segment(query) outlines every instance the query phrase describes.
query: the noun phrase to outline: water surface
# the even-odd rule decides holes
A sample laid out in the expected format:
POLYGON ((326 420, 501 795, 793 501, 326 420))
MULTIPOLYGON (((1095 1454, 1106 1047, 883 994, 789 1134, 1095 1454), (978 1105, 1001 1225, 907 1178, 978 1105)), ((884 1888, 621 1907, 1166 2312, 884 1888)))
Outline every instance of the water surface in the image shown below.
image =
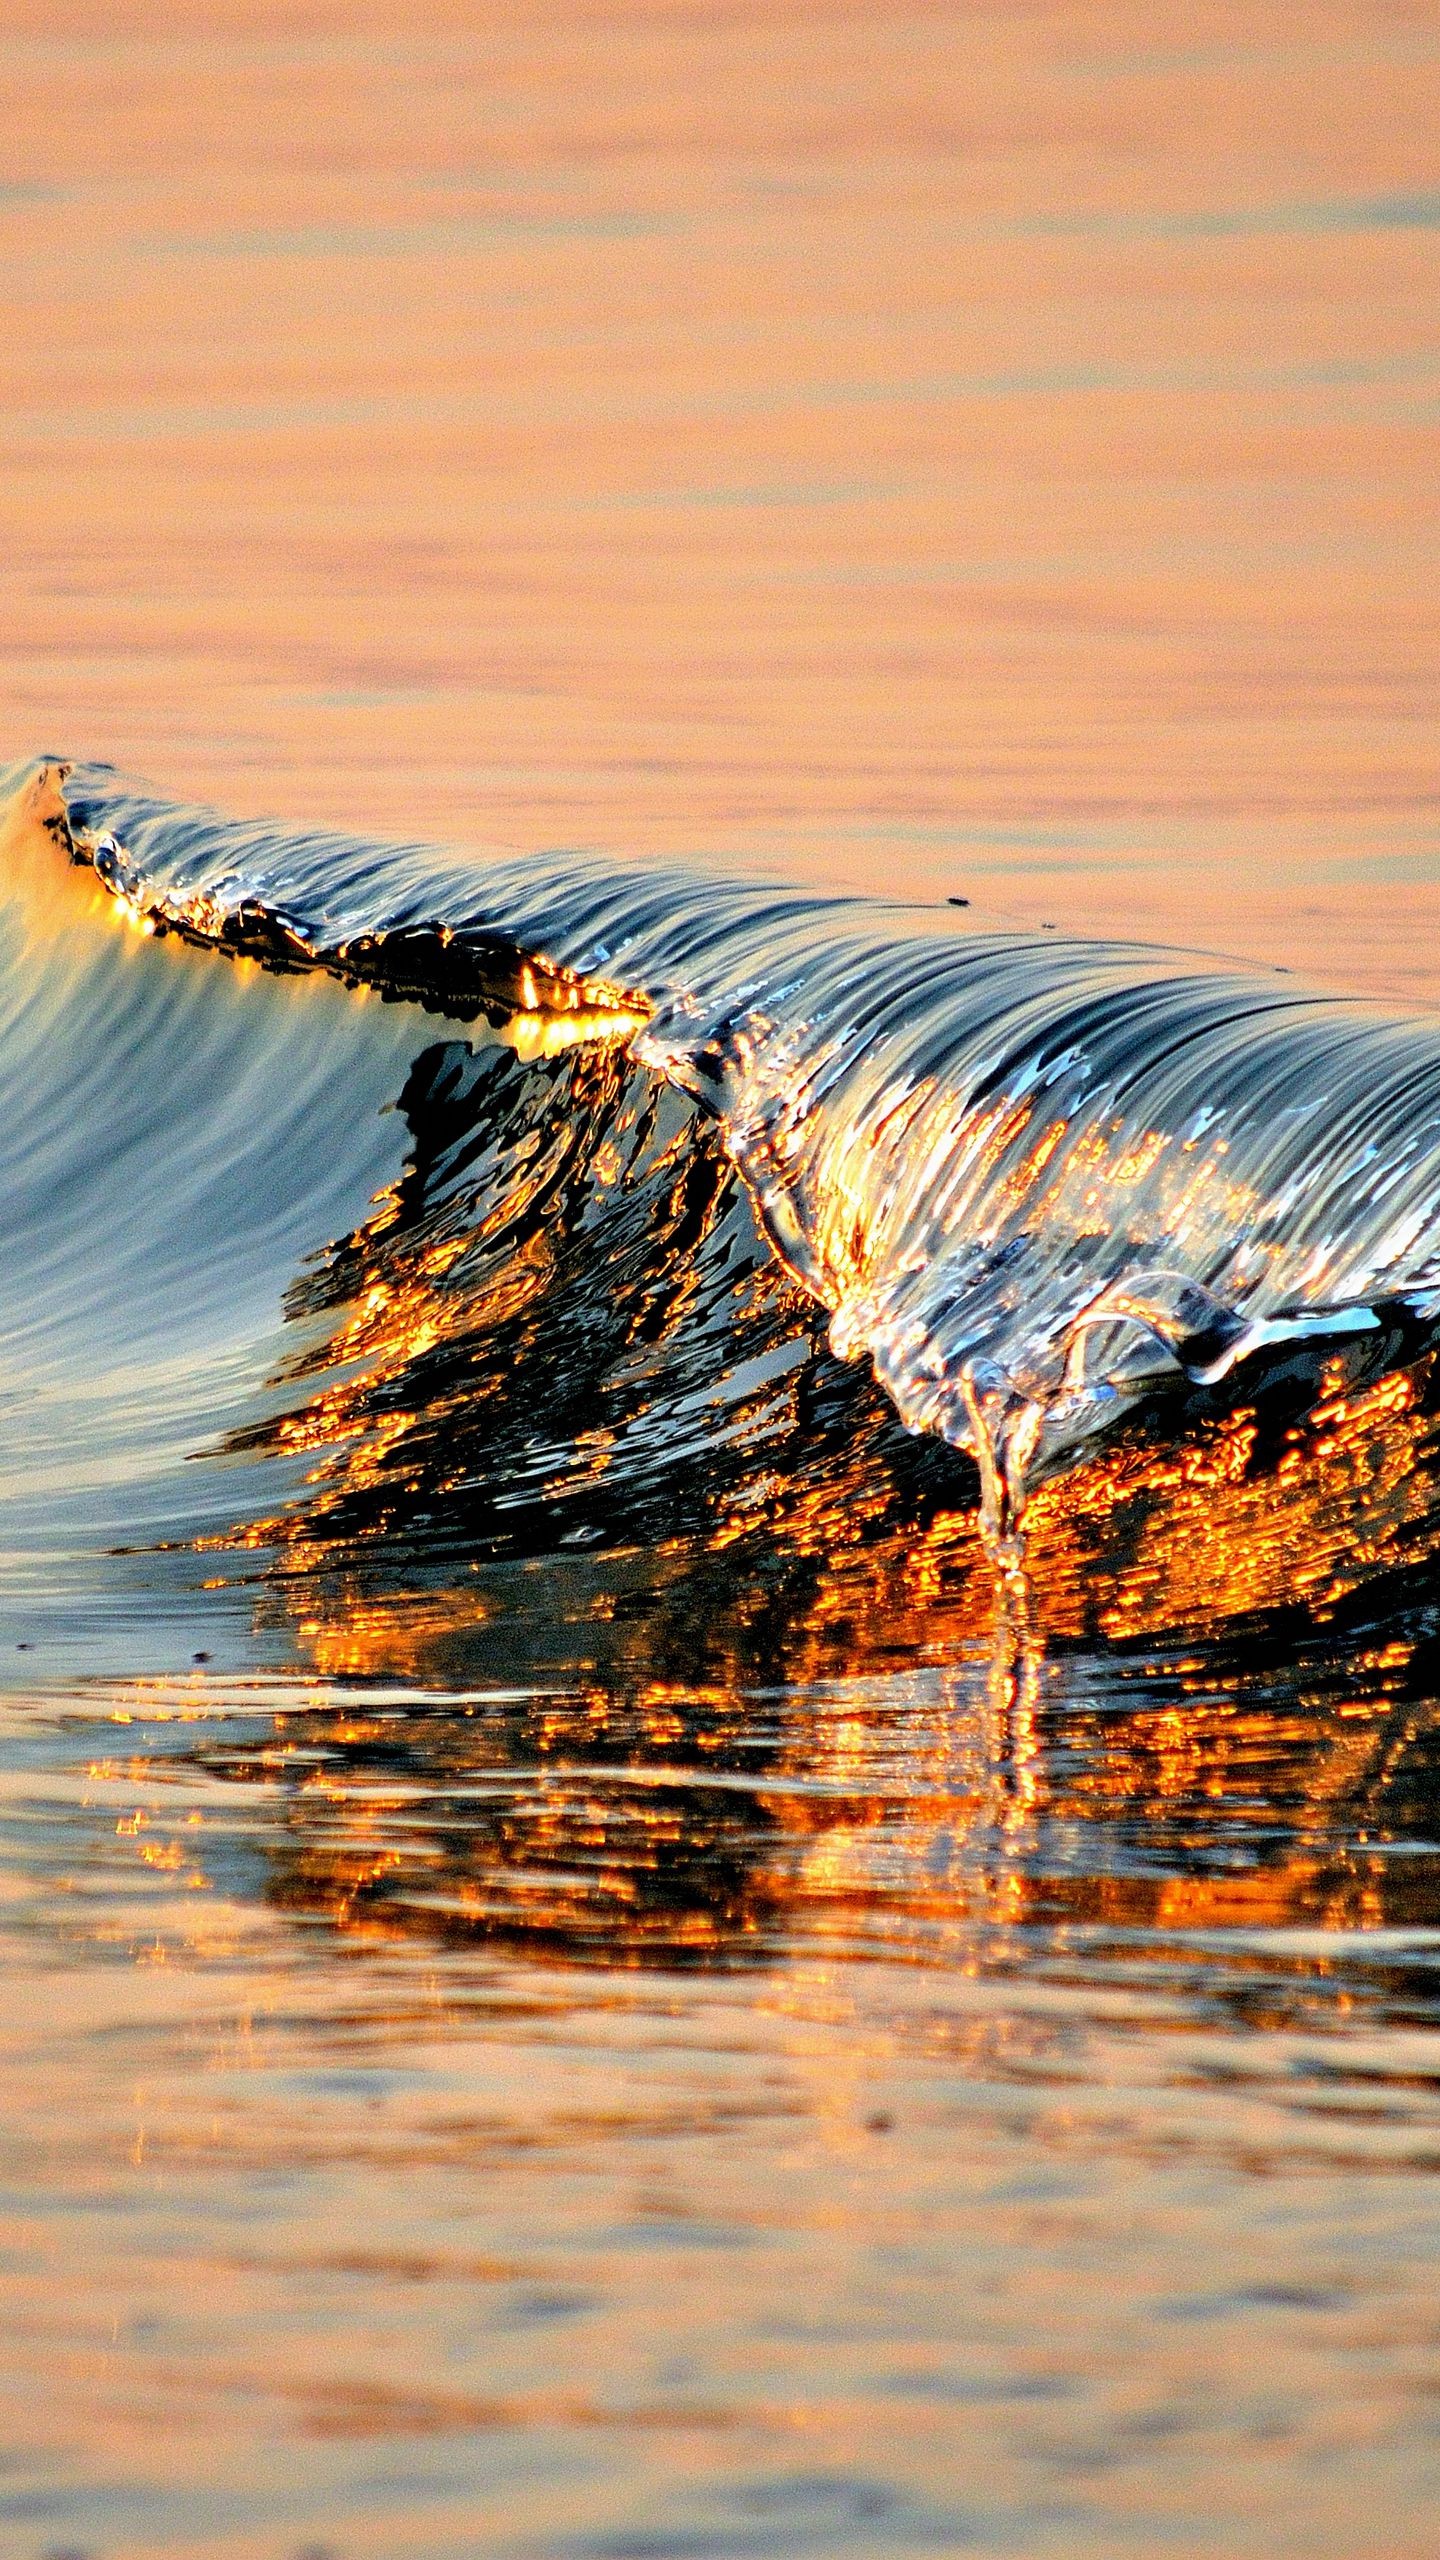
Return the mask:
POLYGON ((5 758, 21 803, 0 849, 0 1491, 0 2543, 18 2557, 375 2555, 1429 2553, 1440 2478, 1440 1818, 1437 1814, 1435 504, 1440 43, 1426 9, 698 8, 180 5, 11 4, 0 36, 5 758), (1029 1448, 1023 1582, 985 1547, 966 1375, 996 1429, 1032 1405, 1061 1422, 1029 1448))

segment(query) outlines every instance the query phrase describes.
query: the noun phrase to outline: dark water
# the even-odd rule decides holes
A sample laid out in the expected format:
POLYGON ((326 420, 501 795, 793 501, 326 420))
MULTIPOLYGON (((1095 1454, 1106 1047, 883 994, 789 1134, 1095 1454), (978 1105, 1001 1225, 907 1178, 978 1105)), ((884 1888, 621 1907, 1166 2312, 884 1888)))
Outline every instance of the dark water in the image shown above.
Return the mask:
POLYGON ((223 822, 143 798, 97 767, 14 771, 6 830, 4 1467, 5 2531, 17 2552, 1333 2551, 1426 2549, 1437 2476, 1440 1856, 1433 1320, 1440 1182, 1436 1024, 1204 959, 594 858, 491 864, 223 822))

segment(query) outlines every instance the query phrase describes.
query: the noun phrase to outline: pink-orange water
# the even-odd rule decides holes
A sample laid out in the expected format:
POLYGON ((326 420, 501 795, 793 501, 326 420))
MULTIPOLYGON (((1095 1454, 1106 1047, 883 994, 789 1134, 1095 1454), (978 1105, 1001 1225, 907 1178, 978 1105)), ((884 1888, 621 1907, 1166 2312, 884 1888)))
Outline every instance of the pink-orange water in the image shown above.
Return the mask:
MULTIPOLYGON (((0 1719, 0 2548, 21 2555, 630 2555, 950 2552, 1428 2554, 1440 2485, 1440 1739, 1430 1638, 1359 1646, 1345 1679, 1145 1648, 1166 1610, 1135 1588, 1093 1603, 1124 1679, 1096 1651, 1028 1672, 943 1615, 922 1558, 905 1589, 743 1603, 744 1642, 624 1636, 632 1593, 581 1573, 257 1628, 238 1593, 234 1666, 90 1682, 15 1658, 0 1719)), ((0 26, 0 693, 8 745, 113 757, 173 795, 435 837, 669 852, 1206 944, 1429 1000, 1438 994, 1440 23, 1432 6, 664 6, 7 0, 0 26)), ((1195 1480, 1152 1577, 1265 1581, 1267 1524, 1195 1480)), ((1085 1621, 1088 1561, 1056 1555, 1057 1617, 1085 1621)))
POLYGON ((260 0, 7 0, 1 56, 6 464, 0 487, 0 673, 11 745, 108 754, 179 798, 513 842, 708 850, 856 883, 961 892, 983 878, 1022 912, 1184 933, 1408 989, 1426 978, 1436 910, 1438 24, 1428 0, 1197 7, 708 5, 260 0))

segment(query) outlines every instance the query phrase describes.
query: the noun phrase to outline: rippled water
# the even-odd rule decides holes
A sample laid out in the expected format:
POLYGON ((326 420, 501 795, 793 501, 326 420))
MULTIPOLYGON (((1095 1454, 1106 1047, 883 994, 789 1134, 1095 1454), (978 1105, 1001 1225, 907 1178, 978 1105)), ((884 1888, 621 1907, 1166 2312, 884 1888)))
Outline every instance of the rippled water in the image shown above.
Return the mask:
POLYGON ((7 809, 0 841, 0 2546, 20 2559, 852 2552, 1429 2554, 1440 2482, 1440 1619, 1440 1147, 1433 792, 1434 28, 1421 12, 901 12, 321 7, 298 30, 242 5, 91 13, 16 0, 0 36, 11 444, 0 468, 7 809))
POLYGON ((7 2506, 16 2543, 155 2549, 337 2550, 1365 2549, 1423 2550, 1435 2484, 1435 1717, 1422 1660, 1380 1645, 1344 1696, 1331 1684, 1083 1654, 1051 1668, 1022 1706, 973 1662, 825 1672, 823 1637, 785 1683, 590 1636, 598 1603, 633 1604, 637 1577, 575 1574, 566 1593, 580 1641, 561 1663, 553 1596, 538 1634, 498 1580, 482 1595, 517 1631, 497 1639, 429 1612, 354 1614, 343 1637, 384 1673, 118 1683, 6 1709, 6 1963, 43 2009, 7 2064, 7 2506))

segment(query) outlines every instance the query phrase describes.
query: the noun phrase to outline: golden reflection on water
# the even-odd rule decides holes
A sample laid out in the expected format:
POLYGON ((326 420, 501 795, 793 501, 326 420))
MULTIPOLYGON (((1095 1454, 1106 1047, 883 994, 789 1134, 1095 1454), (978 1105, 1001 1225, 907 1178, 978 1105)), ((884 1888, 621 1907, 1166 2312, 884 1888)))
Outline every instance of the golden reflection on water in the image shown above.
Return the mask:
MULTIPOLYGON (((1271 2552, 1433 2551, 1435 1719, 1436 1663, 1413 1610, 1367 1629, 1366 1591, 1407 1598, 1433 1567, 1431 1373, 1331 1379, 1313 1420, 1219 1412, 1164 1450, 1136 1441, 1035 1497, 1026 1594, 996 1594, 962 1485, 912 1481, 861 1391, 813 1479, 792 1468, 808 1369, 753 1384, 743 1454, 703 1522, 503 1563, 480 1536, 436 1581, 394 1538, 446 1472, 408 1433, 406 1379, 519 1323, 564 1262, 543 1221, 463 1305, 464 1252, 376 1209, 371 1261, 287 1386, 295 1451, 316 1472, 273 1550, 204 1560, 207 1579, 259 1572, 256 1632, 301 1673, 228 1691, 217 1674, 5 1708, 3 2530, 26 2550, 260 2553, 719 2548, 1271 2552)), ((1434 27, 1405 5, 1001 8, 315 0, 302 17, 252 0, 8 0, 0 35, 5 750, 109 755, 176 795, 393 834, 773 861, 830 887, 979 894, 1030 919, 1201 942, 1434 997, 1434 27)), ((47 862, 35 926, 58 938, 100 892, 47 862)), ((588 1415, 596 1483, 623 1477, 624 1433, 588 1415)), ((803 1307, 765 1300, 775 1351, 812 1344, 803 1307)))
POLYGON ((1331 1390, 1308 1418, 1264 1437, 1254 1412, 1231 1414, 1179 1447, 1120 1449, 1037 1497, 1023 1590, 996 1581, 969 1510, 899 1524, 882 1498, 869 1519, 843 1486, 818 1487, 728 1536, 523 1568, 476 1560, 441 1589, 325 1552, 323 1529, 291 1547, 260 1602, 322 1684, 354 1683, 355 1702, 281 1716, 241 1773, 284 1785, 288 1812, 270 1891, 359 1935, 520 1941, 565 1962, 772 1961, 781 1946, 851 1950, 874 1933, 923 1962, 977 1962, 984 1932, 1073 1922, 1153 1936, 1217 1928, 1363 1930, 1430 1911, 1430 1864, 1384 1859, 1392 1796, 1431 1747, 1421 1640, 1396 1619, 1388 1636, 1328 1639, 1330 1621, 1387 1570, 1413 1592, 1437 1541, 1429 1364, 1347 1392, 1332 1361, 1331 1390), (1093 1696, 1072 1670, 1099 1638, 1111 1668, 1093 1696), (1084 1851, 1055 1857, 1062 1834, 1084 1851))
MULTIPOLYGON (((1139 1934, 1117 1957, 1145 1969, 1160 1937, 1222 1928, 1354 1932, 1431 1918, 1435 1859, 1385 1856, 1421 1817, 1437 1740, 1432 1709, 1414 1704, 1414 1643, 1399 1639, 1358 1653, 1345 1688, 1321 1677, 1286 1699, 1182 1652, 1158 1659, 1091 1700, 1035 1659, 964 1662, 763 1690, 573 1669, 569 1686, 544 1694, 422 1691, 384 1648, 371 1649, 369 1686, 345 1651, 349 1698, 324 1685, 277 1708, 268 1733, 243 1749, 201 1737, 207 1767, 280 1796, 284 1820, 269 1827, 267 1896, 279 1907, 318 1914, 355 1937, 521 1946, 561 1964, 772 1963, 828 1948, 843 1962, 872 1942, 919 1964, 993 1964, 1004 1955, 995 1931, 1076 1925, 1139 1934)), ((136 1828, 133 1855, 188 1882, 183 1842, 156 1848, 136 1828)), ((1281 1969, 1302 1979, 1327 1958, 1309 1937, 1281 1969)))
MULTIPOLYGON (((1377 1577, 1417 1572, 1436 1551, 1434 1361, 1430 1356, 1407 1368, 1347 1389, 1340 1360, 1327 1360, 1312 1408, 1277 1430, 1244 1405, 1159 1446, 1126 1440, 1036 1490, 1026 1514, 1024 1596, 1033 1641, 1134 1643, 1188 1628, 1211 1629, 1291 1610, 1322 1626, 1346 1598, 1377 1577)), ((722 1499, 707 1533, 661 1540, 638 1577, 660 1628, 708 1584, 719 1597, 708 1637, 732 1673, 744 1656, 752 1617, 767 1596, 766 1630, 792 1680, 917 1656, 932 1660, 991 1640, 1007 1607, 957 1465, 949 1505, 910 1510, 873 1444, 862 1439, 814 1478, 772 1479, 763 1446, 755 1469, 722 1499)), ((319 1500, 247 1534, 256 1545, 283 1534, 283 1570, 273 1586, 273 1605, 292 1590, 310 1655, 322 1671, 424 1677, 428 1653, 487 1617, 483 1561, 472 1562, 454 1590, 418 1595, 383 1551, 367 1575, 364 1543, 328 1535, 331 1508, 342 1506, 327 1477, 319 1500)), ((597 1657, 644 1644, 643 1619, 630 1610, 615 1633, 613 1593, 597 1590, 592 1603, 597 1657)), ((340 1454, 341 1491, 377 1476, 404 1416, 340 1454)), ((286 1432, 313 1431, 316 1444, 354 1424, 347 1386, 286 1432)), ((425 1323, 383 1338, 385 1348, 429 1343, 425 1323)))
POLYGON ((1201 1627, 1295 1607, 1321 1620, 1370 1575, 1421 1565, 1435 1550, 1433 1364, 1428 1361, 1349 1392, 1333 1390, 1258 1459, 1255 1415, 1241 1409, 1217 1427, 1162 1453, 1115 1451, 1081 1470, 1073 1485, 1057 1481, 1038 1490, 1027 1525, 1037 1610, 1048 1631, 1130 1640, 1175 1627, 1201 1627))

